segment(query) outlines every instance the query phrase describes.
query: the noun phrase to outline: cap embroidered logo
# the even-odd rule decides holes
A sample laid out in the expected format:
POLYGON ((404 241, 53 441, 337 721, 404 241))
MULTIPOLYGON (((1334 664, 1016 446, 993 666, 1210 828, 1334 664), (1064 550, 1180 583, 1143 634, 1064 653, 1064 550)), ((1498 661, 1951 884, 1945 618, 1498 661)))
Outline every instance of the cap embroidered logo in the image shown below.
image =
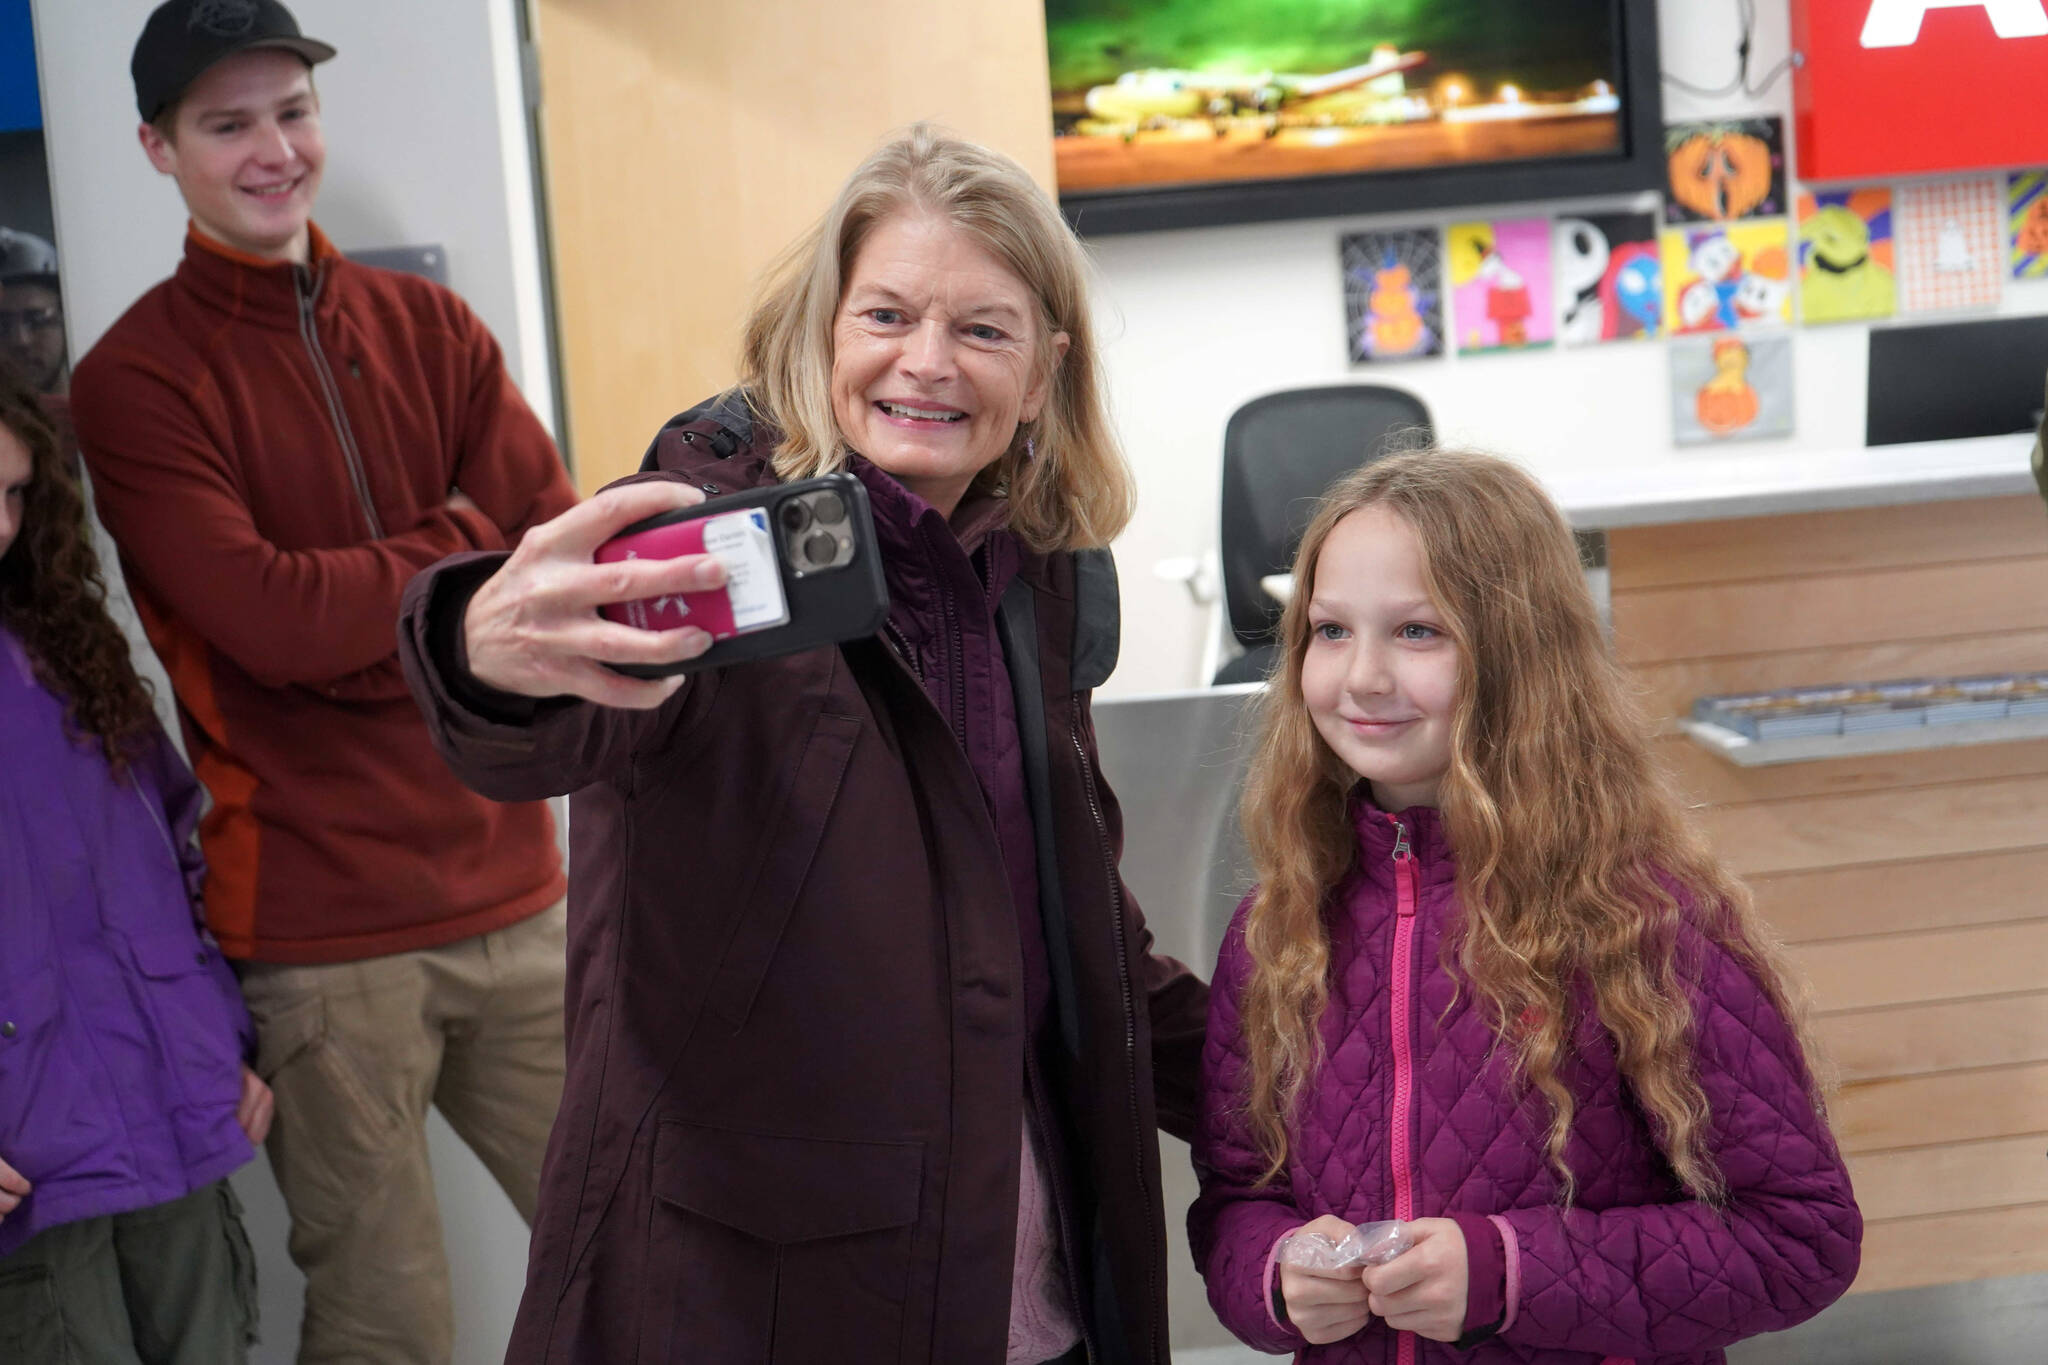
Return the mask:
POLYGON ((258 15, 258 7, 255 0, 202 0, 192 8, 187 24, 187 29, 202 29, 217 36, 231 38, 248 34, 254 26, 258 15))

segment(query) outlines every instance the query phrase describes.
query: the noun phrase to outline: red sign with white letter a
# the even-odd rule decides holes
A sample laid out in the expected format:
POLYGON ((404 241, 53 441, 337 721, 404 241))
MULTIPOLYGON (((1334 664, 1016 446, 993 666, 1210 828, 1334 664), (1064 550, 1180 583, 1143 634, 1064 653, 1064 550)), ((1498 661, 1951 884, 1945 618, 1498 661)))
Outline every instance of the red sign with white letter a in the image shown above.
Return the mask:
POLYGON ((1805 60, 1795 71, 1796 172, 1802 180, 1840 180, 1886 175, 2048 164, 2048 118, 2041 95, 2048 82, 2048 0, 1792 0, 1793 47, 1805 60))

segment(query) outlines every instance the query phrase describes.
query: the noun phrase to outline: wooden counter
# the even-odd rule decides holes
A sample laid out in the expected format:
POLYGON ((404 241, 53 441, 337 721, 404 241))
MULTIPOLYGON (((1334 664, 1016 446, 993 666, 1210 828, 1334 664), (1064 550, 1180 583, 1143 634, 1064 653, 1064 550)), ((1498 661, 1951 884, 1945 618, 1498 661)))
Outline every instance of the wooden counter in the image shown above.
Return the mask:
MULTIPOLYGON (((1750 883, 1812 985, 1819 1030, 1842 1075, 1833 1115, 1868 1223, 1859 1292, 2048 1271, 2048 739, 1738 769, 1676 733, 1661 742, 1662 758, 1699 803, 1718 850, 1750 883)), ((1804 684, 2048 668, 2048 518, 2038 497, 2005 496, 1614 529, 1607 540, 1616 649, 1643 685, 1653 714, 1677 718, 1697 696, 1804 684)))

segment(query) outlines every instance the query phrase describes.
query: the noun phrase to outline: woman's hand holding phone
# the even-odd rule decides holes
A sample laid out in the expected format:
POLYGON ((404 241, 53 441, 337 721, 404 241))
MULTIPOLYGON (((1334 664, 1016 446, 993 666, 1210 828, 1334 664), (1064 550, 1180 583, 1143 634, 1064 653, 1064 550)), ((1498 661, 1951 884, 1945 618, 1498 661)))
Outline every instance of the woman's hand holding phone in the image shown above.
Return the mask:
POLYGON ((600 606, 717 588, 726 582, 726 568, 711 555, 593 564, 595 549, 637 521, 704 502, 702 491, 677 480, 657 480, 607 490, 528 532, 506 562, 472 594, 464 619, 465 644, 471 673, 478 681, 501 691, 533 697, 576 696, 607 706, 644 709, 660 705, 681 686, 682 676, 641 681, 611 670, 610 664, 664 665, 694 659, 712 645, 711 635, 695 626, 656 631, 605 620, 597 614, 600 606))

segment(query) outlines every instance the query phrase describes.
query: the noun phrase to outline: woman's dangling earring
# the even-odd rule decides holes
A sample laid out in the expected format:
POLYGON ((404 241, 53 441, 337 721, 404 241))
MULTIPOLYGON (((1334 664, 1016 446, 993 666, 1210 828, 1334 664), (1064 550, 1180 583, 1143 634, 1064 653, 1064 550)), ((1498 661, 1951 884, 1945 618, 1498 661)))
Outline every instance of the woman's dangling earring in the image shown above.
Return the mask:
POLYGON ((1022 424, 1025 436, 1023 455, 1024 460, 1027 464, 1034 459, 1036 451, 1035 444, 1035 436, 1031 430, 1030 424, 1022 424))

